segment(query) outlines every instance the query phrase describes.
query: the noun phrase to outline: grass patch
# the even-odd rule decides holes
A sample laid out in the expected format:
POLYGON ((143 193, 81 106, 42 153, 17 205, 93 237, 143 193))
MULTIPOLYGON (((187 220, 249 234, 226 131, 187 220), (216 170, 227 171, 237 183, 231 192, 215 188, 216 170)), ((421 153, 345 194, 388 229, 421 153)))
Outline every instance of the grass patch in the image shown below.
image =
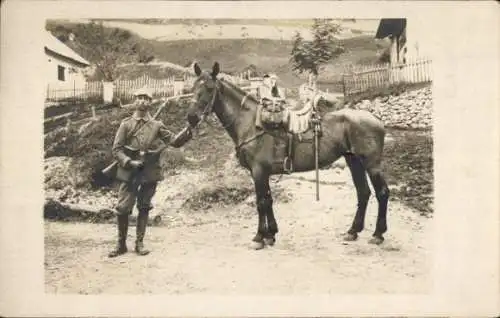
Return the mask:
MULTIPOLYGON (((101 187, 111 186, 111 180, 106 179, 100 172, 113 161, 111 150, 115 135, 121 121, 130 115, 132 111, 119 108, 116 108, 100 115, 98 119, 90 121, 82 125, 76 124, 54 130, 46 135, 44 142, 45 158, 56 157, 71 157, 69 171, 76 174, 73 178, 75 189, 93 189, 101 187)), ((186 123, 185 118, 185 110, 177 105, 166 108, 160 117, 168 128, 174 133, 180 131, 186 123)), ((161 164, 165 172, 171 169, 185 165, 184 155, 179 151, 174 149, 170 149, 162 155, 161 164)), ((151 113, 155 112, 154 108, 151 113)))
POLYGON ((151 78, 158 79, 163 79, 173 77, 182 78, 184 72, 180 70, 153 64, 128 64, 119 68, 119 76, 120 80, 133 80, 145 75, 151 78))
POLYGON ((183 207, 193 211, 205 210, 216 207, 224 207, 240 203, 247 199, 253 192, 253 188, 247 187, 239 187, 220 185, 210 185, 205 187, 194 193, 184 202, 183 207))
POLYGON ((431 86, 431 83, 400 83, 392 85, 389 86, 372 88, 362 92, 363 93, 356 93, 345 97, 345 102, 348 103, 355 104, 363 100, 372 100, 378 97, 398 96, 406 92, 413 90, 421 89, 427 87, 431 86))
POLYGON ((394 187, 391 191, 391 197, 401 201, 421 212, 421 214, 428 214, 433 213, 433 183, 434 179, 433 170, 433 145, 432 132, 428 131, 416 131, 390 130, 389 133, 394 140, 387 142, 384 151, 384 169, 389 185, 394 187))

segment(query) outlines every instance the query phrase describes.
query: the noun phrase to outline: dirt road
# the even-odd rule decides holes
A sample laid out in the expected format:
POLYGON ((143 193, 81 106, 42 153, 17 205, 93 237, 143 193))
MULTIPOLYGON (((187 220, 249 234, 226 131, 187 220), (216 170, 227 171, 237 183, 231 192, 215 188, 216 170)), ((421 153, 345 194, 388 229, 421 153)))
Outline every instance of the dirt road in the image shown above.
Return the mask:
MULTIPOLYGON (((376 214, 376 199, 371 197, 367 214, 366 229, 356 242, 343 242, 341 237, 351 223, 355 207, 355 192, 346 169, 335 168, 321 171, 321 180, 327 182, 320 187, 321 201, 315 202, 313 173, 296 174, 283 177, 279 184, 291 196, 291 200, 276 200, 275 211, 280 229, 276 246, 257 251, 250 249, 250 241, 256 231, 257 221, 255 209, 249 199, 235 207, 187 213, 172 208, 167 226, 149 228, 145 243, 152 253, 144 257, 137 256, 132 252, 114 259, 107 259, 106 254, 113 245, 117 234, 112 224, 78 224, 47 222, 45 226, 46 258, 45 262, 46 292, 53 293, 107 294, 150 293, 183 294, 188 293, 221 294, 259 294, 378 293, 424 293, 430 288, 430 226, 433 221, 393 200, 389 206, 389 230, 384 243, 378 247, 367 243, 373 231, 376 214)), ((158 194, 157 203, 167 198, 180 197, 171 190, 186 188, 183 184, 163 183, 158 194)), ((182 174, 182 180, 196 184, 203 183, 192 175, 182 174)), ((132 249, 136 230, 132 227, 129 231, 128 246, 132 249)), ((176 203, 169 199, 170 206, 176 203)))

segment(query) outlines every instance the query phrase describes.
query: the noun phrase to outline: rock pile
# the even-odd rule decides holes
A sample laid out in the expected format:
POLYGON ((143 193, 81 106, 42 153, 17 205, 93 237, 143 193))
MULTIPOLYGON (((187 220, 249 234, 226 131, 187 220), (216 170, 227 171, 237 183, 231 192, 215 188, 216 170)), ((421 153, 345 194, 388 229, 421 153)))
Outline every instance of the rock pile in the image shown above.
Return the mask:
POLYGON ((422 89, 405 92, 398 96, 389 95, 391 96, 378 97, 373 100, 364 100, 354 105, 353 108, 367 110, 371 112, 383 121, 386 127, 390 127, 408 129, 430 129, 432 126, 432 107, 433 105, 431 87, 427 87, 422 89))

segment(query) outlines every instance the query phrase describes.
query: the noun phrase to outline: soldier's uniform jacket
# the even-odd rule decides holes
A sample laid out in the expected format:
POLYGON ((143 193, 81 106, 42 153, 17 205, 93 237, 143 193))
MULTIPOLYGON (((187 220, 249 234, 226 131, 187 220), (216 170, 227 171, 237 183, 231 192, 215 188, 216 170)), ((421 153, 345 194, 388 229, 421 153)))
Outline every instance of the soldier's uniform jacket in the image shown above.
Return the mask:
POLYGON ((119 163, 116 176, 117 179, 123 181, 130 181, 131 177, 135 178, 135 182, 143 183, 152 182, 157 182, 163 180, 162 170, 159 161, 161 153, 170 143, 173 135, 164 125, 161 121, 154 120, 148 115, 144 118, 135 117, 135 113, 133 116, 127 118, 122 121, 116 134, 112 149, 113 156, 119 163), (140 172, 130 167, 130 160, 143 160, 144 166, 140 172), (149 138, 153 138, 148 149, 143 149, 149 138), (137 130, 139 124, 141 128, 137 130), (141 156, 139 151, 143 151, 141 156))

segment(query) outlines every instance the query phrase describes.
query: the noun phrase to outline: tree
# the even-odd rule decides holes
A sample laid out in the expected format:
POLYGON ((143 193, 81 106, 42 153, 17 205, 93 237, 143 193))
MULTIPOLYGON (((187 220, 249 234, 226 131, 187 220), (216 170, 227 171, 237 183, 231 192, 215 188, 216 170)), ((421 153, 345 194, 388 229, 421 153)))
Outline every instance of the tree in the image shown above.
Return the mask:
POLYGON ((378 59, 378 62, 383 63, 390 63, 391 57, 390 48, 387 48, 383 50, 383 51, 380 55, 378 59))
POLYGON ((293 39, 293 45, 291 53, 291 61, 293 70, 298 72, 301 74, 304 72, 308 72, 315 77, 317 77, 323 66, 333 59, 337 57, 344 52, 343 46, 335 39, 334 35, 340 33, 340 24, 334 24, 331 19, 315 19, 311 29, 313 37, 312 41, 305 41, 300 32, 296 32, 293 39))
POLYGON ((76 49, 93 64, 95 64, 98 75, 105 80, 110 81, 115 80, 118 75, 118 68, 120 64, 137 61, 141 63, 146 63, 150 61, 154 58, 146 49, 133 39, 132 35, 129 31, 116 28, 105 28, 102 23, 91 22, 86 24, 78 24, 75 29, 75 40, 73 43, 76 49))

